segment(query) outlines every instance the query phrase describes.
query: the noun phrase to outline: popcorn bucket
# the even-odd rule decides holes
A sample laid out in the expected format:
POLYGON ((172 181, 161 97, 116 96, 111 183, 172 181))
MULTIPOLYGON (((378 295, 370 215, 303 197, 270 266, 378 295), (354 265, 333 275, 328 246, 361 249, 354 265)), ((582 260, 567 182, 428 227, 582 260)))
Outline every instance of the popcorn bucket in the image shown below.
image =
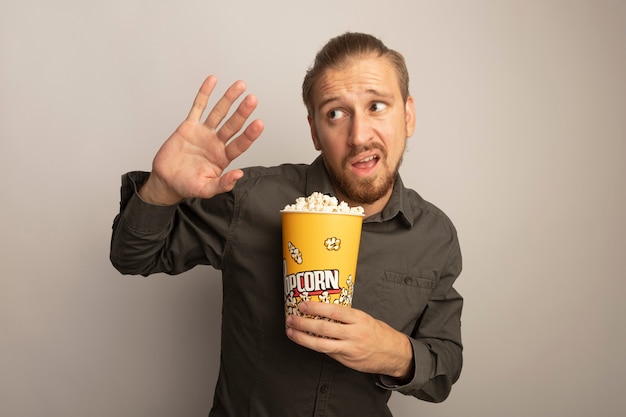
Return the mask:
POLYGON ((363 216, 358 214, 291 211, 282 211, 283 276, 284 282, 285 314, 301 315, 297 307, 301 301, 308 300, 351 306, 362 226, 363 216))

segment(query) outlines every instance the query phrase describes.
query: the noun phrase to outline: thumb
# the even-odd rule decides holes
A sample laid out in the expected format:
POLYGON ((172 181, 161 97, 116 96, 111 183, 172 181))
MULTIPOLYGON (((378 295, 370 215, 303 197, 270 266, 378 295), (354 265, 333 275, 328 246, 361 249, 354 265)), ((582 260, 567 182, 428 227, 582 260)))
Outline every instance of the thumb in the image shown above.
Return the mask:
POLYGON ((218 193, 231 191, 234 187, 237 181, 242 178, 244 174, 242 170, 238 169, 239 170, 235 170, 227 172, 222 175, 219 180, 219 188, 218 193))

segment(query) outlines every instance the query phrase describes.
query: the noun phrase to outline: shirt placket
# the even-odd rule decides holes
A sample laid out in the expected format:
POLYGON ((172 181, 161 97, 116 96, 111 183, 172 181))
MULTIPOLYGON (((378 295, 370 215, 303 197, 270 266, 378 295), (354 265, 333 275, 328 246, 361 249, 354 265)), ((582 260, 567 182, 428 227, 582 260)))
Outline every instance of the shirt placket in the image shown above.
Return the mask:
POLYGON ((332 381, 336 365, 336 362, 326 355, 323 360, 320 375, 318 382, 316 395, 315 408, 313 416, 316 417, 327 417, 329 400, 332 388, 332 381))

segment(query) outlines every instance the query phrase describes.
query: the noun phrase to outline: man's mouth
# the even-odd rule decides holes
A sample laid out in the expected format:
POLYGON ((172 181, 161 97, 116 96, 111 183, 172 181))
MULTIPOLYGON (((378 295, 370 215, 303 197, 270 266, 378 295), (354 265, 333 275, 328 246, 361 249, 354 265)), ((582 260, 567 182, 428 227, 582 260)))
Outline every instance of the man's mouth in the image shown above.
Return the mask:
POLYGON ((356 161, 352 163, 352 167, 360 174, 367 174, 377 166, 379 159, 378 155, 371 155, 356 161))

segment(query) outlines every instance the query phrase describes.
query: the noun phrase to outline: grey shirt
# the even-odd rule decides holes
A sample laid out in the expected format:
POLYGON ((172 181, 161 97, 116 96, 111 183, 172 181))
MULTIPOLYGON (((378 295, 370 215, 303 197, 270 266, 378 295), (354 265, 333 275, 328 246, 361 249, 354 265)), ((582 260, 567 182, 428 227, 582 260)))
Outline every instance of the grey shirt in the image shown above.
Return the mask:
POLYGON ((220 370, 210 417, 225 416, 391 416, 387 402, 393 390, 428 401, 443 402, 460 373, 462 364, 460 321, 463 299, 452 286, 461 271, 461 256, 456 231, 447 216, 412 190, 405 188, 398 176, 390 200, 382 212, 364 219, 352 305, 408 335, 414 350, 414 376, 408 381, 396 381, 389 377, 359 372, 346 367, 327 356, 297 345, 285 336, 280 210, 300 196, 307 196, 316 191, 334 195, 322 159, 318 158, 311 165, 289 164, 268 168, 259 167, 247 168, 233 191, 207 199, 188 199, 175 206, 155 206, 142 201, 135 192, 150 174, 143 172, 127 173, 122 180, 121 210, 114 223, 111 250, 111 262, 121 273, 147 275, 158 272, 178 274, 200 264, 208 264, 222 271, 223 289, 223 307, 220 370))

